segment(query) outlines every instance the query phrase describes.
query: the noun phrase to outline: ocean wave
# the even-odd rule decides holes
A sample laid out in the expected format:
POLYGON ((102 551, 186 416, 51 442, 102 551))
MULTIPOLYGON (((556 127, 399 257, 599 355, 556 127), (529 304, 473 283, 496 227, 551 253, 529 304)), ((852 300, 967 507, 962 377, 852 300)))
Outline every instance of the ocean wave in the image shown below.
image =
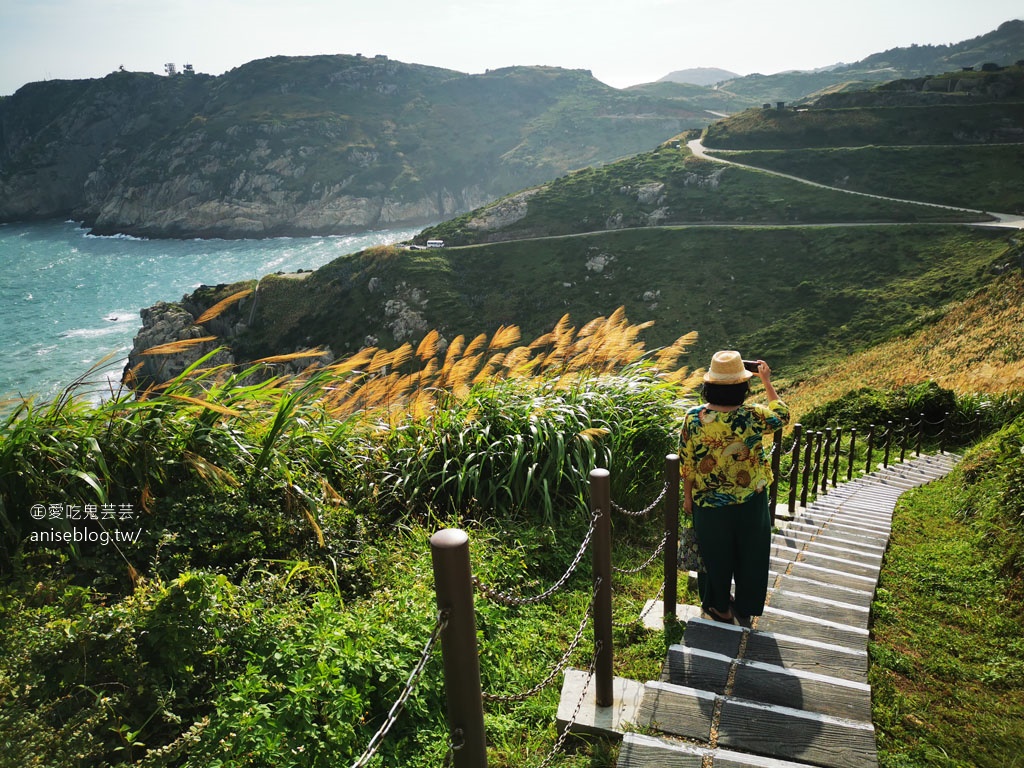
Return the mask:
POLYGON ((109 235, 97 235, 88 230, 83 230, 83 237, 87 239, 108 240, 124 240, 145 242, 151 238, 130 235, 122 233, 117 233, 109 235))
POLYGON ((138 309, 115 309, 103 316, 103 320, 113 323, 141 322, 138 309))
POLYGON ((112 323, 104 327, 94 328, 77 328, 61 332, 57 335, 61 338, 95 338, 124 333, 124 328, 122 324, 118 323, 112 323))

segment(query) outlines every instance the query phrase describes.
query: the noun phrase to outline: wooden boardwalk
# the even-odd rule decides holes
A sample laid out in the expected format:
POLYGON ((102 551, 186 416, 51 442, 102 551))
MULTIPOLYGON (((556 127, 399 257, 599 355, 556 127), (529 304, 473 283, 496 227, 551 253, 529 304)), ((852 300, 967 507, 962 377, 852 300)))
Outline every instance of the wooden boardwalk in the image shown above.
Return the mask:
POLYGON ((871 722, 871 691, 867 681, 870 608, 879 576, 896 501, 905 490, 944 476, 959 459, 954 455, 942 454, 910 460, 834 488, 797 514, 773 540, 769 598, 763 615, 754 620, 752 629, 696 617, 687 621, 682 644, 670 647, 661 680, 645 683, 634 724, 638 732, 624 733, 618 768, 719 768, 823 766, 827 768, 877 768, 878 760, 874 729, 871 722))

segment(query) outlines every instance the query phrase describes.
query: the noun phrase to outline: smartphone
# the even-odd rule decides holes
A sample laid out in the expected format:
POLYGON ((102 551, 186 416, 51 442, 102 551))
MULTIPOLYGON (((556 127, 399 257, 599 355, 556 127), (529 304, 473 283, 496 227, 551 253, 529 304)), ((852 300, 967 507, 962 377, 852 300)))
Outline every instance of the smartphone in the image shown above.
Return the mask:
POLYGON ((754 373, 758 373, 759 369, 759 365, 758 361, 747 360, 743 360, 743 365, 745 369, 749 371, 754 373))

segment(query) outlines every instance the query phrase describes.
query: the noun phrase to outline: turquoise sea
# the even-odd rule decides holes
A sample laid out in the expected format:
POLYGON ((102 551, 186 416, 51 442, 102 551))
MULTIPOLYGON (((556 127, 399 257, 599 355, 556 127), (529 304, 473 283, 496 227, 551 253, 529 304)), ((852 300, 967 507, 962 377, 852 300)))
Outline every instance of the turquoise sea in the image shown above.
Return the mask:
POLYGON ((118 382, 133 339, 141 325, 140 309, 160 301, 176 301, 202 284, 211 285, 258 278, 272 272, 314 269, 336 258, 371 246, 408 240, 421 229, 371 231, 348 236, 249 240, 153 240, 125 237, 95 237, 74 222, 41 223, 0 225, 0 402, 12 396, 38 395, 40 399, 50 399, 110 354, 112 359, 89 379, 96 383, 88 388, 97 395, 118 382))

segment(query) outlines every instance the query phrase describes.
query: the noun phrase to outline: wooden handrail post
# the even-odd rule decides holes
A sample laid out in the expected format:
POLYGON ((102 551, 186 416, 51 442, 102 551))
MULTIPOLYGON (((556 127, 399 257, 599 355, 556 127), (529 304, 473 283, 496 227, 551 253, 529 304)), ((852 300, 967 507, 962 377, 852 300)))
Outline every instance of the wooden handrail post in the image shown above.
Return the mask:
POLYGON ((948 435, 950 418, 950 414, 947 410, 944 414, 944 416, 940 434, 940 453, 945 454, 948 443, 948 435))
POLYGON ((916 442, 916 456, 920 457, 922 448, 924 424, 925 420, 925 414, 919 414, 919 419, 916 442))
POLYGON ((430 539, 431 552, 438 609, 447 615, 447 623, 442 635, 442 651, 450 737, 462 745, 454 752, 454 768, 487 768, 486 744, 474 607, 468 536, 463 530, 450 528, 438 531, 430 539))
POLYGON ((771 518, 771 523, 774 527, 776 520, 776 507, 778 499, 778 495, 779 477, 781 465, 781 456, 783 436, 782 429, 773 431, 771 466, 773 479, 770 489, 769 499, 771 518))
POLYGON ((835 432, 835 446, 832 476, 832 485, 834 488, 838 486, 838 476, 841 454, 841 446, 842 432, 843 430, 841 426, 837 426, 835 432))
POLYGON ((801 423, 795 423, 793 430, 793 445, 791 451, 791 464, 789 480, 789 487, 788 510, 791 516, 795 514, 796 502, 798 491, 798 481, 799 473, 802 427, 801 423))
POLYGON ((822 493, 826 493, 828 489, 828 484, 831 466, 830 461, 832 450, 832 429, 826 426, 824 441, 824 458, 822 468, 821 485, 820 489, 822 493))
POLYGON ((905 458, 908 445, 910 430, 910 421, 909 417, 905 417, 904 420, 902 442, 901 440, 900 461, 901 464, 905 462, 905 458))
POLYGON ((893 421, 887 421, 886 439, 885 440, 884 450, 883 467, 888 468, 890 461, 890 456, 893 433, 893 421))
POLYGON ((667 454, 665 461, 665 478, 666 490, 664 504, 664 519, 666 538, 664 553, 664 575, 665 583, 663 599, 663 621, 676 616, 678 577, 678 550, 680 495, 680 457, 675 454, 667 454))
POLYGON ((855 458, 855 451, 856 435, 857 431, 855 427, 851 427, 850 432, 850 440, 848 452, 848 458, 847 480, 852 480, 853 469, 855 458))
POLYGON ((865 466, 865 473, 870 474, 872 470, 872 463, 874 444, 874 438, 875 424, 869 425, 869 430, 867 440, 867 450, 865 466))
POLYGON ((814 438, 815 447, 813 473, 812 487, 817 495, 819 487, 821 464, 822 443, 823 433, 819 430, 815 432, 815 440, 814 438))
POLYGON ((808 499, 809 483, 812 471, 811 463, 813 452, 814 437, 813 432, 808 432, 805 447, 803 477, 801 493, 801 506, 806 507, 808 499))
POLYGON ((612 706, 613 700, 612 589, 611 546, 611 523, 610 516, 611 506, 609 470, 600 468, 590 471, 590 497, 592 511, 600 513, 596 521, 592 542, 593 552, 593 574, 596 591, 594 602, 595 679, 596 705, 600 707, 612 706))

